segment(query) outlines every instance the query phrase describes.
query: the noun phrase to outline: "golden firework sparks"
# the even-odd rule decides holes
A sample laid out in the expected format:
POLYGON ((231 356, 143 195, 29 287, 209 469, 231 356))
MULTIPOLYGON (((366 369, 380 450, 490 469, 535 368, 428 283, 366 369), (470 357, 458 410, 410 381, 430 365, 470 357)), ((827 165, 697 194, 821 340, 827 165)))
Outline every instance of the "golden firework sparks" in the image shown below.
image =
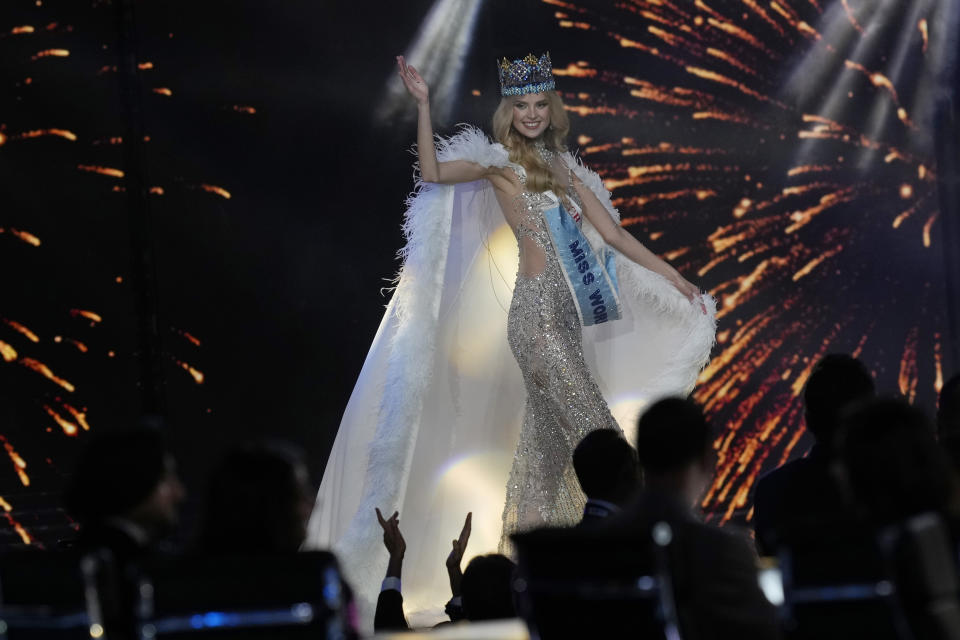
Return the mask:
POLYGON ((87 420, 87 414, 86 410, 80 410, 63 401, 62 406, 71 414, 76 422, 83 430, 88 431, 90 430, 90 426, 87 420))
POLYGON ((589 63, 582 61, 571 63, 565 68, 553 68, 553 74, 561 77, 566 76, 580 78, 587 78, 597 76, 597 70, 590 68, 589 63))
POLYGON ((798 210, 792 213, 789 218, 794 222, 785 229, 785 233, 793 233, 809 223, 813 218, 828 209, 843 203, 852 201, 856 197, 852 188, 845 188, 822 196, 818 204, 803 210, 798 210))
POLYGON ((48 414, 62 429, 65 435, 70 436, 76 436, 78 432, 78 428, 77 425, 71 422, 62 416, 50 406, 45 404, 43 408, 48 414))
POLYGON ((27 327, 21 323, 4 318, 2 321, 14 330, 23 335, 32 342, 37 343, 40 341, 39 337, 27 327))
POLYGON ((42 129, 26 131, 18 134, 12 135, 9 139, 26 139, 37 138, 45 136, 56 136, 71 141, 77 141, 77 136, 69 130, 54 128, 42 129))
POLYGON ((95 312, 89 310, 85 310, 73 308, 69 312, 72 317, 82 317, 87 319, 94 323, 98 323, 102 322, 102 317, 95 312))
POLYGON ((795 282, 807 275, 824 261, 840 253, 843 249, 843 245, 837 245, 837 246, 824 252, 824 253, 811 260, 793 275, 792 279, 795 282))
POLYGON ((22 484, 26 487, 30 486, 30 478, 26 472, 27 464, 25 460, 19 455, 12 445, 4 436, 0 435, 0 441, 7 453, 22 484))
POLYGON ((923 228, 922 235, 923 246, 926 248, 930 248, 931 244, 931 229, 938 217, 939 211, 934 211, 925 223, 923 228))
POLYGON ((899 391, 912 403, 915 399, 919 380, 917 356, 918 327, 912 327, 908 333, 905 342, 901 359, 898 380, 899 391))
POLYGON ((576 5, 560 0, 541 0, 545 3, 561 7, 570 10, 580 10, 576 5))
POLYGON ((944 384, 942 363, 941 342, 941 336, 939 332, 934 335, 934 363, 935 367, 934 386, 935 393, 939 394, 942 390, 944 384))
POLYGON ((41 242, 38 237, 26 231, 11 228, 10 233, 18 238, 24 242, 33 246, 40 246, 41 242))
POLYGON ((23 544, 28 545, 33 544, 34 540, 22 525, 22 524, 15 520, 10 513, 4 513, 4 517, 17 534, 19 535, 23 544))
POLYGON ((198 384, 203 384, 205 380, 205 376, 202 372, 185 362, 177 361, 178 366, 179 366, 186 371, 193 377, 194 381, 198 384))
POLYGON ((31 57, 31 60, 37 60, 42 58, 51 57, 68 57, 70 54, 69 50, 63 49, 47 49, 38 52, 31 57))
POLYGON ((204 190, 208 192, 213 193, 222 197, 226 199, 230 199, 232 197, 230 193, 225 189, 221 187, 213 185, 205 184, 201 184, 200 187, 204 190))
POLYGON ((69 392, 75 392, 75 386, 68 381, 55 375, 48 366, 37 360, 32 358, 21 358, 19 361, 23 366, 42 375, 69 392))
POLYGON ((77 168, 82 171, 96 173, 117 178, 124 178, 124 172, 118 169, 92 165, 78 165, 77 168))
POLYGON ((196 337, 190 333, 186 331, 178 330, 179 335, 183 337, 195 346, 201 346, 201 341, 196 337))
POLYGON ((0 357, 6 362, 12 362, 18 359, 18 355, 15 349, 11 346, 5 342, 0 341, 0 357))

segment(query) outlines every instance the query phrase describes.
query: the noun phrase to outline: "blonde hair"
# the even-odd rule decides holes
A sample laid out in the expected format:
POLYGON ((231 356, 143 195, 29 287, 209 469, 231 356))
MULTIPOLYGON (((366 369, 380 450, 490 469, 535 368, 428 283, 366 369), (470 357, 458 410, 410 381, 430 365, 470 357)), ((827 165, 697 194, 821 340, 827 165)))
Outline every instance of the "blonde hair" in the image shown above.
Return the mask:
MULTIPOLYGON (((513 128, 513 110, 517 97, 504 95, 493 116, 493 137, 509 151, 509 161, 522 165, 527 173, 527 189, 534 192, 552 191, 562 199, 566 193, 566 185, 556 180, 554 174, 536 150, 534 141, 513 128)), ((543 92, 548 102, 550 118, 550 126, 542 135, 543 142, 548 149, 558 152, 566 151, 566 139, 569 132, 569 119, 560 96, 553 90, 543 92)))

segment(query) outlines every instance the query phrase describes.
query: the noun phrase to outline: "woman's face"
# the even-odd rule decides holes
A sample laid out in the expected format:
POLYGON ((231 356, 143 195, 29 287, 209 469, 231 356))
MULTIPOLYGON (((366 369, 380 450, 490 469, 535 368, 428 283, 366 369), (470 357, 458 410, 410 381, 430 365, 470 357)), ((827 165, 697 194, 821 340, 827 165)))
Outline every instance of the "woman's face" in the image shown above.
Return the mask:
POLYGON ((513 127, 523 135, 529 138, 537 138, 546 130, 550 123, 549 104, 545 93, 537 93, 513 97, 513 127))

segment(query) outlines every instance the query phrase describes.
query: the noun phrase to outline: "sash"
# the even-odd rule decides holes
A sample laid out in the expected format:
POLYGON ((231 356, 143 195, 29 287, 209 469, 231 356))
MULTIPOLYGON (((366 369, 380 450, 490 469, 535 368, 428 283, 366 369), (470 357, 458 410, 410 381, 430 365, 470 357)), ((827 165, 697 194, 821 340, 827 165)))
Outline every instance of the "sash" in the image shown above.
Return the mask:
POLYGON ((604 245, 596 252, 583 234, 572 216, 559 204, 543 211, 543 215, 552 238, 559 263, 577 308, 578 314, 583 327, 615 320, 621 317, 614 252, 604 245))

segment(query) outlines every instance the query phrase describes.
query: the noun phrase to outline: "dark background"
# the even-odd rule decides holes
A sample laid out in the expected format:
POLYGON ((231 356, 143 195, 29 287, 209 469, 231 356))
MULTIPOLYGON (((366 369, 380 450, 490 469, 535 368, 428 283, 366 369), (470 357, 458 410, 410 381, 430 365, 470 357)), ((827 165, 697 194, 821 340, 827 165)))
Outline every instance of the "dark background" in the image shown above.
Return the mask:
MULTIPOLYGON (((199 507, 205 472, 228 446, 264 435, 292 440, 304 448, 318 484, 342 412, 389 295, 380 291, 396 271, 403 199, 411 188, 413 118, 378 119, 396 54, 406 52, 433 2, 131 2, 14 1, 0 9, 0 228, 0 340, 18 355, 0 363, 0 505, 0 545, 30 542, 51 545, 68 530, 57 496, 86 432, 66 404, 85 415, 91 431, 134 423, 142 413, 161 413, 191 494, 188 525, 199 507), (138 73, 123 76, 121 21, 133 9, 138 73), (24 364, 30 358, 76 386, 71 393, 24 364), (132 147, 110 142, 139 125, 149 140, 132 147), (138 178, 163 191, 143 197, 122 190, 138 178), (124 169, 125 179, 90 171, 80 166, 124 169), (70 436, 50 411, 79 427, 70 436), (36 56, 49 49, 68 49, 69 56, 36 56), (37 247, 13 232, 25 230, 40 240, 37 247), (48 132, 67 129, 75 141, 48 132), (136 83, 124 94, 124 76, 136 83)), ((905 391, 932 411, 938 377, 957 370, 956 279, 956 171, 936 159, 956 156, 953 101, 956 40, 947 41, 936 58, 920 50, 919 31, 902 6, 861 34, 848 19, 834 56, 778 15, 775 27, 732 1, 710 5, 753 35, 769 53, 717 29, 695 38, 676 26, 699 14, 691 3, 677 2, 685 18, 647 5, 486 0, 467 44, 465 69, 457 91, 443 98, 452 115, 436 129, 449 134, 460 120, 486 126, 497 100, 494 58, 550 49, 558 71, 582 62, 593 76, 557 75, 574 124, 572 144, 605 179, 624 179, 633 165, 690 162, 710 167, 662 173, 666 179, 612 189, 631 231, 723 301, 742 288, 719 323, 720 341, 696 399, 706 404, 719 430, 720 478, 704 505, 720 519, 749 517, 746 493, 759 471, 806 449, 797 389, 814 358, 829 351, 858 352, 887 391, 905 391), (844 140, 815 140, 812 150, 797 132, 813 130, 802 114, 824 113, 823 94, 839 83, 851 88, 851 106, 830 119, 911 156, 902 162, 844 140), (816 205, 823 192, 814 190, 802 201, 775 200, 780 189, 806 179, 786 172, 799 165, 830 165, 816 175, 854 195, 796 233, 783 234, 795 212, 816 205), (889 75, 915 126, 906 128, 893 111, 873 119, 890 94, 842 64, 845 58, 882 71, 906 37, 908 61, 889 75), (733 257, 698 275, 719 254, 713 240, 750 231, 739 256, 765 243, 779 253, 750 288, 741 285, 760 263, 733 257), (713 68, 708 47, 728 50, 754 73, 730 65, 718 69, 768 100, 692 75, 684 67, 713 68), (664 143, 701 152, 625 156, 619 151, 664 143), (739 223, 730 213, 744 197, 774 204, 739 223), (638 97, 627 77, 652 82, 673 101, 638 97), (794 281, 796 271, 839 243, 844 246, 808 275, 794 281), (705 109, 682 102, 691 96, 739 121, 696 116, 705 109), (797 70, 808 75, 811 63, 821 75, 813 88, 797 88, 797 70), (650 26, 691 39, 671 47, 650 26), (929 248, 921 243, 923 224, 937 211, 929 248), (914 203, 917 211, 895 230, 891 220, 914 203), (636 198, 685 190, 686 195, 640 203, 636 198), (622 45, 619 38, 646 44, 648 51, 622 45), (900 186, 914 184, 911 198, 902 198, 900 186)), ((836 2, 823 2, 823 13, 800 1, 784 4, 814 28, 837 18, 836 2)), ((866 25, 870 7, 853 2, 854 12, 866 25)), ((930 43, 944 40, 930 17, 930 43)), ((929 1, 926 16, 943 4, 929 1)))

